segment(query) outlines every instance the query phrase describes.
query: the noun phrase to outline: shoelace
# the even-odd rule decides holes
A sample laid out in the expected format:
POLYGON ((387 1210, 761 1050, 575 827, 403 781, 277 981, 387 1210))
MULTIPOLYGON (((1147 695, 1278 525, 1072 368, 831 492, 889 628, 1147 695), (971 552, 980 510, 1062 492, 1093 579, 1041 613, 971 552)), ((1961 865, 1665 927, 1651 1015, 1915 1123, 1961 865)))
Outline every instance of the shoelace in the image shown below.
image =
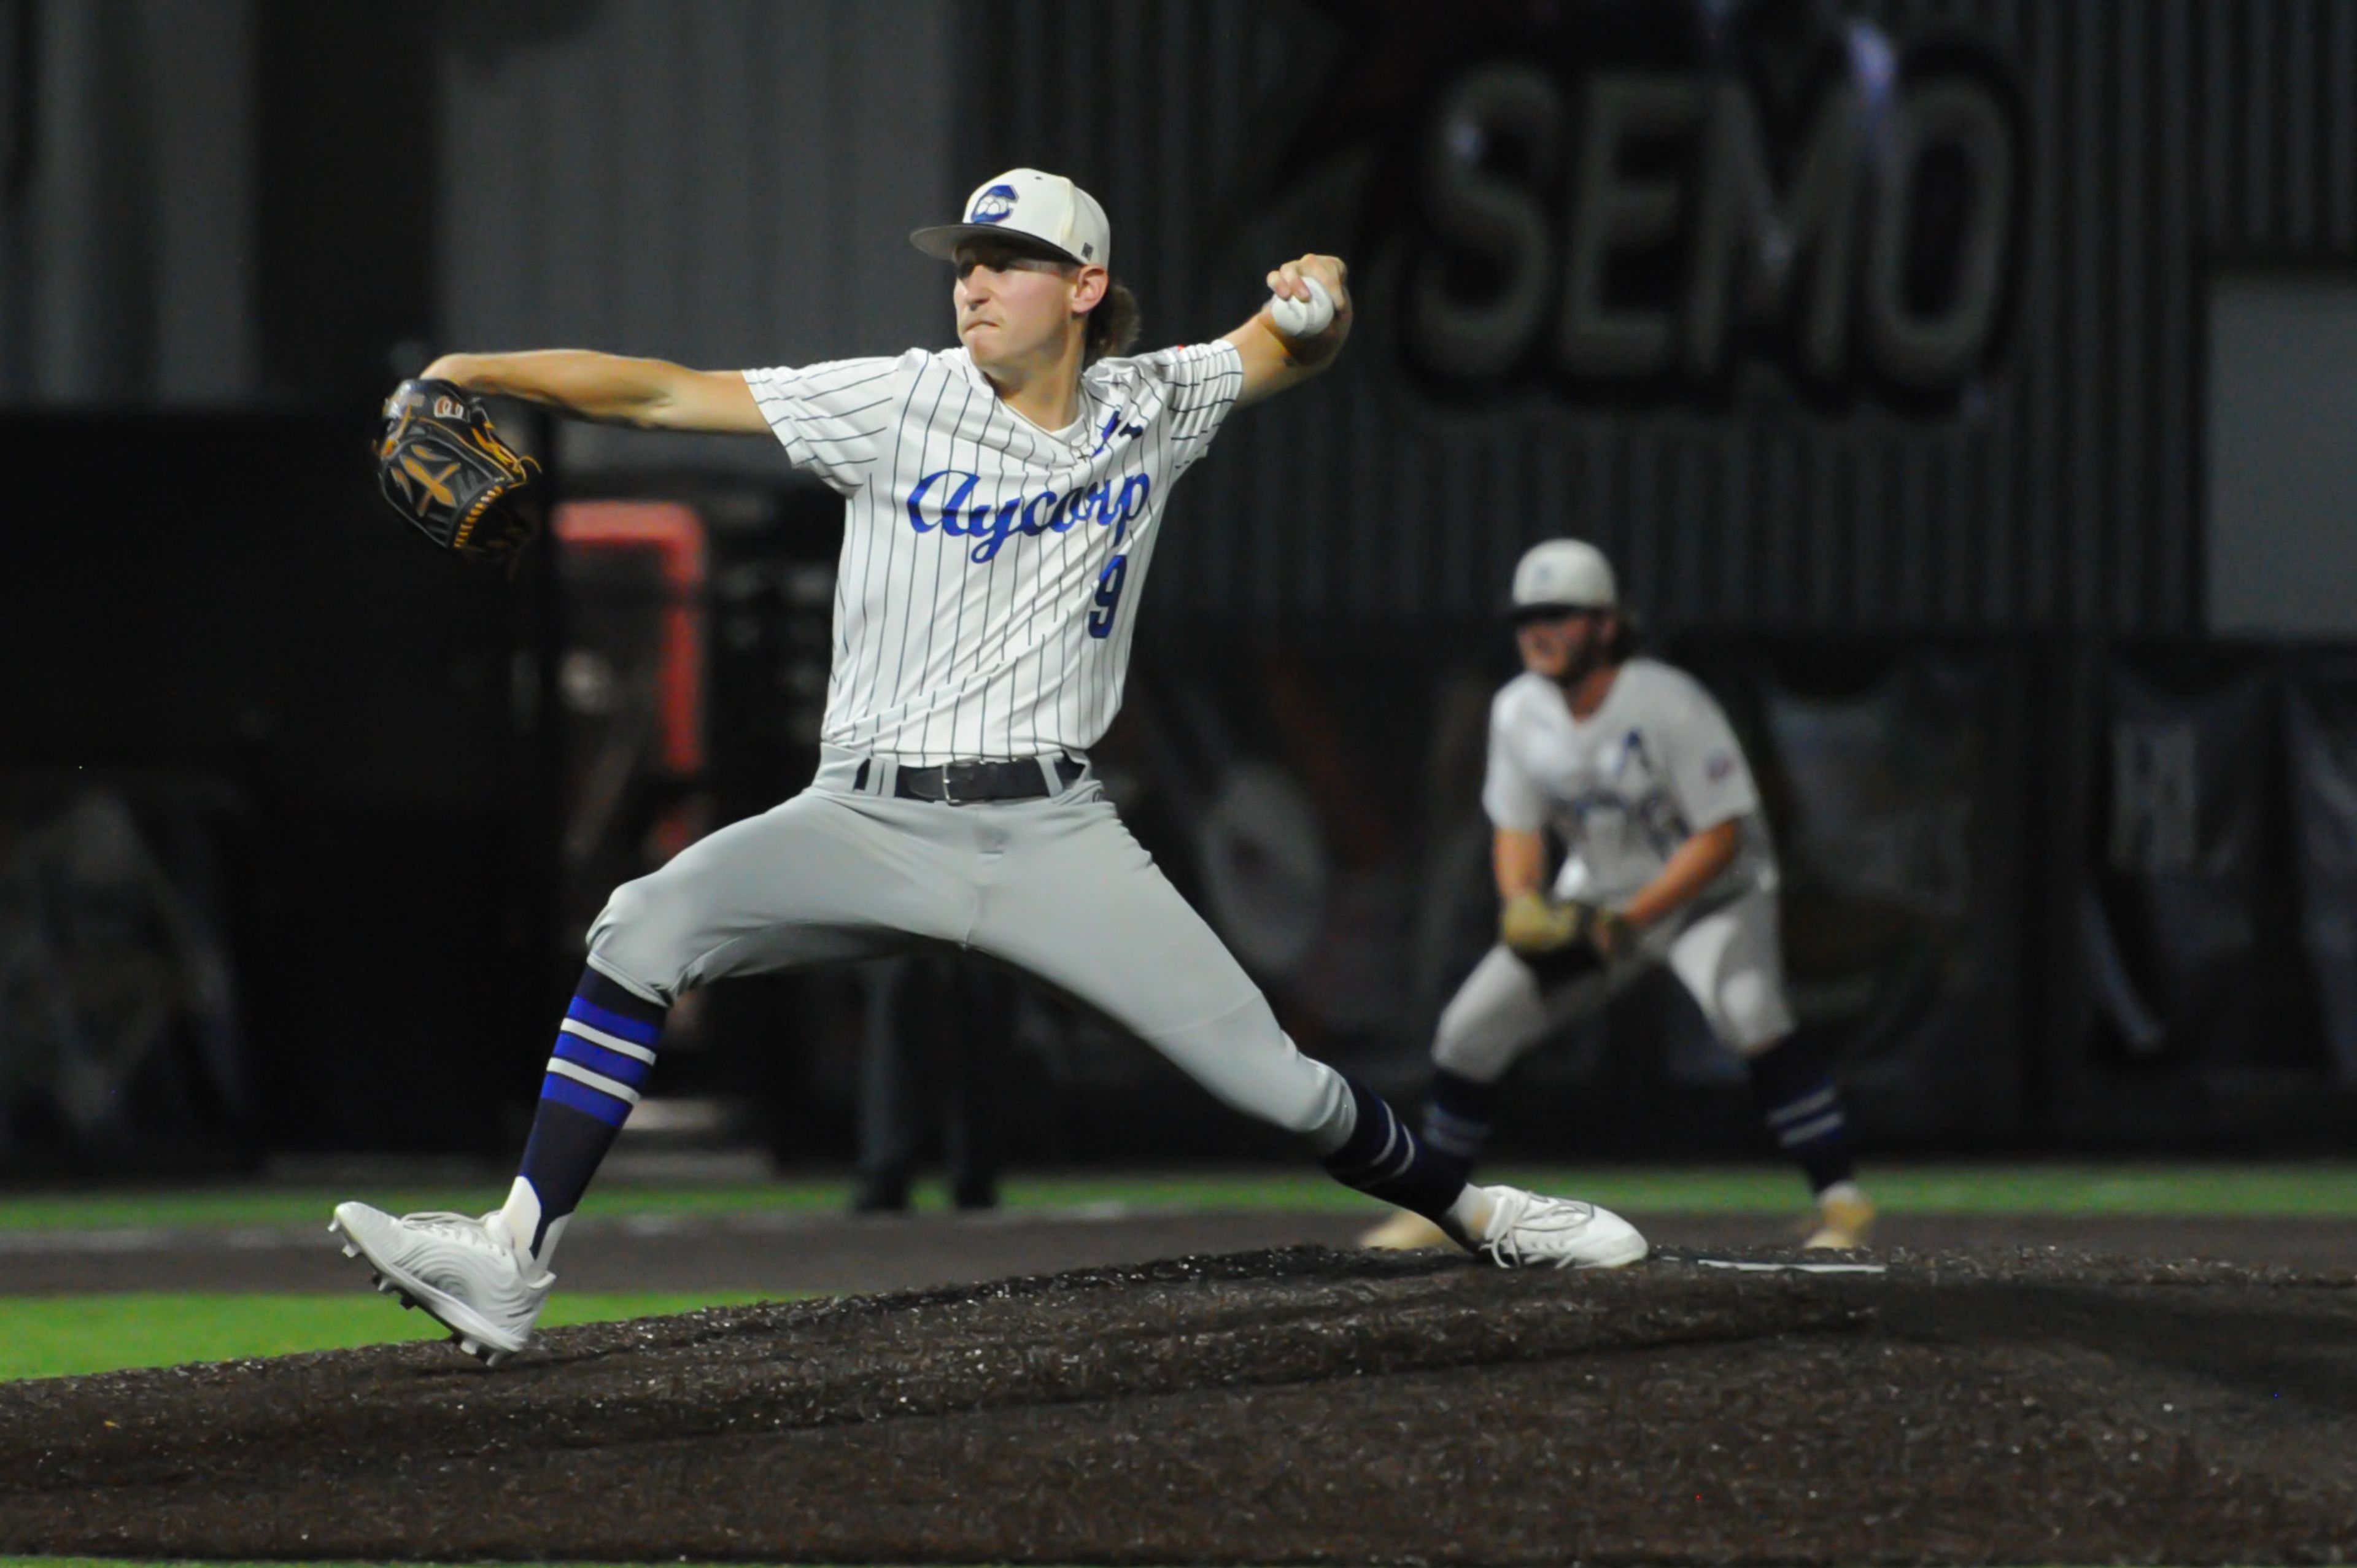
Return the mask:
POLYGON ((1484 1244, 1492 1259, 1502 1268, 1522 1262, 1526 1254, 1515 1238, 1524 1229, 1566 1230, 1589 1222, 1595 1214, 1593 1205, 1578 1200, 1538 1198, 1519 1201, 1518 1208, 1499 1237, 1484 1244), (1534 1217, 1541 1222, 1534 1227, 1528 1224, 1534 1217))

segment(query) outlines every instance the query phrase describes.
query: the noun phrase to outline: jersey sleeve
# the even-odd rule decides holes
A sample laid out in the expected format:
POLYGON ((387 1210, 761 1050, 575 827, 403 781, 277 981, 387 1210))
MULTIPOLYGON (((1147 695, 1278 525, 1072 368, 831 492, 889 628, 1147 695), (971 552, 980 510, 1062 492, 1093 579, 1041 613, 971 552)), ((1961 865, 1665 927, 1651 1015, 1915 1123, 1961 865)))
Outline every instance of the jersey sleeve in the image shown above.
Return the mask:
POLYGON ((1680 812, 1693 832, 1697 833, 1760 810, 1759 793, 1748 762, 1722 708, 1698 683, 1685 693, 1669 736, 1669 779, 1680 812))
POLYGON ((1481 802, 1495 829, 1533 833, 1543 830, 1547 815, 1545 795, 1514 754, 1510 740, 1512 727, 1507 693, 1492 703, 1487 767, 1481 802))
POLYGON ((1165 385, 1163 423, 1166 438, 1169 440, 1173 478, 1203 455, 1234 405, 1243 387, 1243 360, 1233 345, 1223 340, 1161 350, 1137 357, 1134 362, 1141 373, 1165 385))
POLYGON ((861 488, 877 463, 883 438, 894 421, 904 381, 904 357, 834 360, 805 366, 749 369, 742 372, 760 411, 794 464, 845 494, 861 488))

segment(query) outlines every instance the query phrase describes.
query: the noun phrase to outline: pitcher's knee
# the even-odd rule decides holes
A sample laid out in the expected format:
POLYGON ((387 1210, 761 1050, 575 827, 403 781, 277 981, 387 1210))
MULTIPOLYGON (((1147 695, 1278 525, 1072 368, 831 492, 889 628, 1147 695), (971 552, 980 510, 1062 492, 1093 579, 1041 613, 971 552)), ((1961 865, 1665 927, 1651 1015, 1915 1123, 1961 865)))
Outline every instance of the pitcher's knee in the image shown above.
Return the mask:
POLYGON ((667 1005, 676 1001, 683 974, 698 950, 697 915, 693 902, 664 888, 661 872, 617 886, 588 931, 588 950, 594 964, 619 982, 667 1005))

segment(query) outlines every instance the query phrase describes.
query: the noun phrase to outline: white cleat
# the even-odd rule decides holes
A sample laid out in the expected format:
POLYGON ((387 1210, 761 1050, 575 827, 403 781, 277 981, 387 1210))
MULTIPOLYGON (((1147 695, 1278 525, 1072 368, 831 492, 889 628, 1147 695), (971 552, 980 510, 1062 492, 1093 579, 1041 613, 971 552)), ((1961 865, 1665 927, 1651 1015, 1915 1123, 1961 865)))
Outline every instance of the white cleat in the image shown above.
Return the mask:
POLYGON ((344 1236, 344 1255, 361 1258, 371 1267, 374 1288, 399 1300, 404 1308, 422 1308, 449 1329, 461 1349, 491 1366, 524 1348, 555 1278, 550 1272, 529 1278, 529 1260, 507 1237, 504 1223, 496 1212, 479 1219, 447 1212, 423 1212, 397 1218, 356 1201, 337 1205, 329 1230, 344 1236))
POLYGON ((1506 1268, 1555 1267, 1615 1268, 1637 1262, 1648 1254, 1649 1245, 1632 1225, 1612 1212, 1583 1201, 1550 1197, 1500 1185, 1481 1189, 1493 1207, 1485 1235, 1471 1250, 1506 1268))

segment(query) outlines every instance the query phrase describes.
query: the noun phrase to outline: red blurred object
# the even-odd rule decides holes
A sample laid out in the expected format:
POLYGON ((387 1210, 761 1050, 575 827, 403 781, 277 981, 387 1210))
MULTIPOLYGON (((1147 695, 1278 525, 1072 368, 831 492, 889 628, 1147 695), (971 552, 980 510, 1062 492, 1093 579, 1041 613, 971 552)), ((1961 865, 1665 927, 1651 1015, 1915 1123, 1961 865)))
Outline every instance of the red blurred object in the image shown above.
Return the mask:
POLYGON ((693 508, 675 502, 601 501, 566 503, 555 509, 554 533, 563 549, 573 552, 649 552, 656 561, 666 600, 661 613, 656 681, 659 757, 663 768, 678 776, 699 775, 705 765, 701 620, 706 569, 705 525, 693 508))

